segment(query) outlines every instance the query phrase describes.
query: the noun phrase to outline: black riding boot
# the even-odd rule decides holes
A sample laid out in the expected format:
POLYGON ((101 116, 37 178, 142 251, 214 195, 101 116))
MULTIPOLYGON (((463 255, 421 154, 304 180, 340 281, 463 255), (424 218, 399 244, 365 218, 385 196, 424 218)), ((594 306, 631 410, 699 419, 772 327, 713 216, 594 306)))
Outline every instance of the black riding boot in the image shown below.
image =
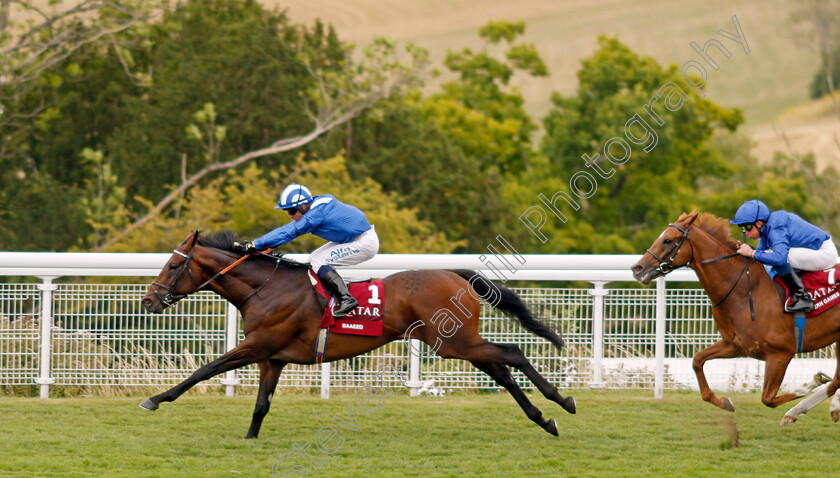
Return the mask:
POLYGON ((785 306, 786 311, 791 312, 795 312, 799 311, 808 312, 814 309, 814 304, 809 294, 806 292, 801 279, 796 272, 792 271, 784 275, 780 275, 780 277, 790 292, 790 298, 788 302, 785 306))
POLYGON ((330 295, 334 298, 339 305, 333 312, 334 318, 343 317, 358 306, 358 302, 350 293, 344 281, 334 269, 330 269, 322 278, 322 282, 330 295))

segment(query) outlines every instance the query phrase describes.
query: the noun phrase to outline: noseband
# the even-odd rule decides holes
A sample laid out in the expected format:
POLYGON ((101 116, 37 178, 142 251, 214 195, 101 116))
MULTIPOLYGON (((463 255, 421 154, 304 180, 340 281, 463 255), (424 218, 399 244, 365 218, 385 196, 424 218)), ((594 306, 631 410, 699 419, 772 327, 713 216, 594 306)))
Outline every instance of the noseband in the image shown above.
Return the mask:
MULTIPOLYGON (((666 275, 675 270, 690 265, 694 258, 693 256, 694 252, 693 245, 689 237, 688 237, 692 227, 685 229, 671 222, 668 227, 673 227, 678 230, 683 234, 670 252, 664 256, 668 259, 661 258, 650 249, 646 251, 660 263, 656 270, 662 274, 666 275), (691 248, 691 255, 686 263, 674 265, 673 262, 678 254, 683 244, 687 240, 691 248)), ((747 279, 749 304, 750 304, 751 319, 755 321, 754 308, 751 293, 751 289, 749 269, 749 258, 745 257, 745 263, 738 277, 723 298, 711 307, 716 307, 723 303, 732 293, 746 271, 747 279)), ((696 262, 698 264, 705 264, 740 256, 737 252, 732 254, 696 262)))

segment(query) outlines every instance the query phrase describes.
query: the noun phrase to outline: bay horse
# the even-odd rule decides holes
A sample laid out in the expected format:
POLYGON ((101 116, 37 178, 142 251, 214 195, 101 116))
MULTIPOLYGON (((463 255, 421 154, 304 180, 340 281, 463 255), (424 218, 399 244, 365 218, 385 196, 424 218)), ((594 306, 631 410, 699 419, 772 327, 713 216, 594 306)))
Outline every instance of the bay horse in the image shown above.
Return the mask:
MULTIPOLYGON (((750 357, 765 361, 765 373, 761 400, 767 407, 775 407, 804 396, 809 391, 779 394, 779 390, 789 363, 797 352, 793 314, 784 312, 782 300, 763 265, 736 253, 738 242, 730 237, 730 225, 728 221, 709 214, 699 214, 696 210, 691 213, 684 213, 657 238, 640 260, 630 267, 635 278, 644 285, 681 267, 688 266, 695 271, 712 304, 712 315, 721 339, 694 355, 693 366, 703 399, 724 410, 734 411, 734 406, 729 398, 718 398, 710 388, 703 371, 705 361, 721 358, 750 357)), ((831 408, 832 419, 840 419, 840 345, 840 307, 836 307, 807 320, 801 352, 810 352, 834 344, 838 366, 833 377, 826 387, 819 387, 821 401, 835 395, 831 408)))
MULTIPOLYGON (((262 253, 252 253, 245 257, 232 246, 238 237, 228 230, 212 234, 191 233, 174 252, 142 299, 142 304, 148 312, 157 313, 197 290, 210 289, 238 308, 243 320, 244 340, 225 354, 201 367, 180 384, 143 402, 141 408, 156 410, 160 403, 173 401, 193 386, 216 375, 254 363, 259 364, 260 378, 257 400, 247 438, 257 438, 264 418, 268 412, 279 377, 286 363, 315 364, 316 346, 323 309, 308 276, 309 265, 262 253)), ((414 270, 393 274, 383 279, 385 294, 382 335, 378 337, 331 334, 322 360, 329 362, 357 356, 409 335, 434 347, 441 357, 467 360, 507 390, 529 418, 549 433, 558 437, 556 420, 543 418, 541 411, 530 402, 511 374, 508 365, 521 370, 543 395, 570 413, 576 413, 575 399, 561 396, 557 388, 538 373, 517 345, 489 342, 478 335, 480 304, 478 297, 484 298, 497 309, 516 319, 528 331, 547 340, 561 351, 563 340, 533 315, 514 291, 494 284, 472 270, 414 270), (460 315, 452 314, 452 324, 461 323, 454 331, 436 325, 442 310, 459 309, 460 315)))

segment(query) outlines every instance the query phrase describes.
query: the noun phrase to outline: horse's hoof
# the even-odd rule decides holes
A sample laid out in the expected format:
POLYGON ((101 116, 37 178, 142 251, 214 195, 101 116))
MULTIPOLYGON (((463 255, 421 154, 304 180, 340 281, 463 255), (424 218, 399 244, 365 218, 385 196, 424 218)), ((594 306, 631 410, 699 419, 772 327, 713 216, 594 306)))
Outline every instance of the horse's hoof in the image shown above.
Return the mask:
POLYGON ((796 423, 797 419, 797 418, 790 416, 785 415, 781 421, 780 425, 783 426, 791 425, 796 423))
POLYGON ((147 399, 141 403, 140 407, 146 410, 153 411, 158 409, 159 405, 155 403, 150 399, 147 399))
POLYGON ((729 398, 723 398, 721 401, 721 408, 727 411, 734 412, 735 410, 734 406, 732 402, 729 398))
POLYGON ((567 397, 564 402, 562 406, 567 412, 571 414, 575 414, 576 412, 576 403, 574 398, 572 397, 567 397))
POLYGON ((831 412, 831 416, 834 422, 838 422, 839 419, 840 421, 840 410, 836 410, 831 412))
POLYGON ((544 427, 547 432, 555 436, 559 436, 555 420, 554 419, 550 419, 544 427))

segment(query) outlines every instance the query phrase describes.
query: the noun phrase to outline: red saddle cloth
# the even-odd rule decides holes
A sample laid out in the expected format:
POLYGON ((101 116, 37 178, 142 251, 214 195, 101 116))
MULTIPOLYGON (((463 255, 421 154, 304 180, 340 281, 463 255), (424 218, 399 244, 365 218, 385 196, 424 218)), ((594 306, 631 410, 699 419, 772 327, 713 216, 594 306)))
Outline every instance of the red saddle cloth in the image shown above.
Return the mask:
POLYGON ((330 332, 342 334, 373 336, 381 336, 383 329, 382 318, 384 314, 384 286, 382 280, 377 279, 361 282, 353 282, 348 285, 349 292, 357 299, 359 305, 346 316, 336 319, 333 314, 334 299, 326 293, 320 281, 310 268, 309 274, 318 293, 328 301, 324 311, 320 327, 325 328, 329 327, 330 332))
MULTIPOLYGON (((836 267, 822 271, 812 271, 802 272, 802 282, 806 289, 814 300, 815 309, 805 315, 808 318, 818 315, 836 305, 840 300, 840 267, 836 267)), ((781 286, 785 293, 785 302, 789 299, 790 293, 778 275, 774 277, 774 281, 781 286)))

